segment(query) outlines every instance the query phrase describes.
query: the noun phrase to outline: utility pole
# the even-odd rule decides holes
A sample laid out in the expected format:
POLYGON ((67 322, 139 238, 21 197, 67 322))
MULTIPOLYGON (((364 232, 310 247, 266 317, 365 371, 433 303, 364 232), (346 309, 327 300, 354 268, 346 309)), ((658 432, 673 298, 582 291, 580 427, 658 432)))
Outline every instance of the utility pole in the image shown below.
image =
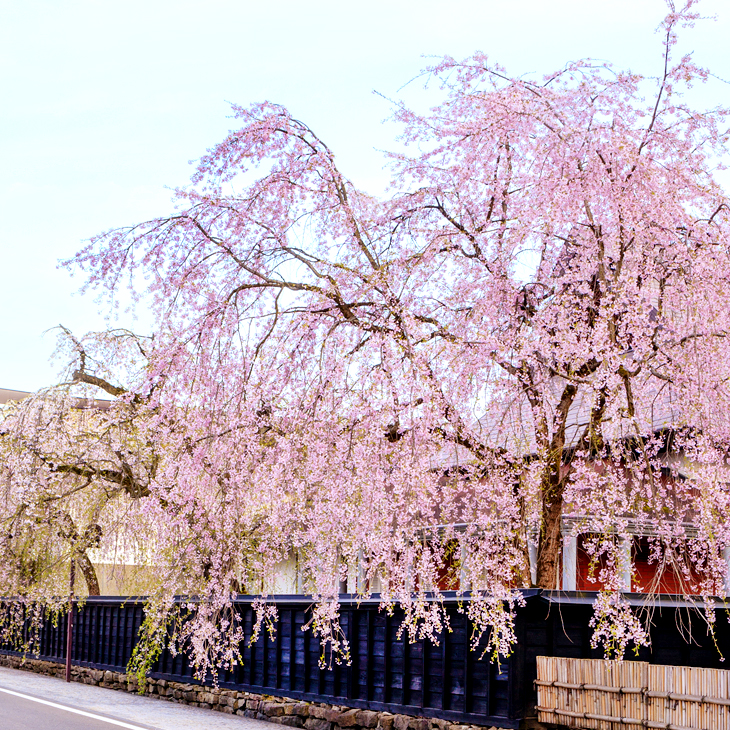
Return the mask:
POLYGON ((70 570, 70 582, 69 603, 67 619, 67 633, 66 652, 65 675, 66 682, 71 682, 71 659, 73 639, 73 605, 74 593, 75 571, 75 560, 72 556, 70 570))

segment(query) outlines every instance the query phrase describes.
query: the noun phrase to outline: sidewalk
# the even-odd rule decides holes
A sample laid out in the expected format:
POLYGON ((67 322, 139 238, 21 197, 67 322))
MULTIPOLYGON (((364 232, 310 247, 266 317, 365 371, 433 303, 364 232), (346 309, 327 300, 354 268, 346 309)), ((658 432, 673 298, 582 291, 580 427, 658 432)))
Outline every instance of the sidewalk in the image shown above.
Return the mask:
MULTIPOLYGON (((61 679, 0 666, 0 687, 52 702, 119 720, 135 723, 157 730, 272 730, 274 724, 266 722, 151 698, 74 682, 68 683, 61 679)), ((0 696, 0 709, 2 705, 2 696, 0 696)))

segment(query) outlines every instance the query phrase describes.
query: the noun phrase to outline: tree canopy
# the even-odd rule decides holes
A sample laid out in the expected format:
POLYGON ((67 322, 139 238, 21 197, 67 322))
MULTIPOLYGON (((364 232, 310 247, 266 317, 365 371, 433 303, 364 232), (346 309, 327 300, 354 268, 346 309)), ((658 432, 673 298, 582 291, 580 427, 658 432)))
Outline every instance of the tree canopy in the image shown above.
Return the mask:
MULTIPOLYGON (((727 110, 695 110, 685 91, 708 78, 708 72, 674 53, 678 29, 697 20, 692 0, 680 10, 671 7, 660 27, 663 52, 659 77, 645 77, 587 59, 539 79, 514 78, 481 53, 463 61, 446 58, 425 71, 441 88, 441 102, 426 114, 395 104, 406 152, 389 155, 392 189, 386 198, 369 196, 343 175, 324 140, 280 105, 267 102, 233 109, 239 126, 200 160, 190 186, 177 192, 176 214, 101 234, 66 265, 87 275, 86 286, 113 300, 126 284, 153 307, 158 329, 137 353, 128 383, 112 382, 113 357, 96 373, 77 346, 72 384, 102 389, 115 398, 115 437, 97 445, 106 455, 79 463, 46 427, 42 454, 28 417, 11 416, 3 476, 6 492, 5 511, 26 524, 51 483, 97 494, 117 490, 154 535, 141 546, 157 577, 150 611, 164 618, 173 593, 201 598, 188 634, 209 638, 190 644, 197 667, 234 660, 238 635, 228 617, 234 593, 261 593, 260 619, 282 563, 295 553, 305 591, 314 597, 313 630, 346 653, 336 622, 340 585, 349 575, 362 595, 377 590, 384 605, 401 604, 410 635, 434 635, 446 619, 438 601, 445 572, 457 565, 460 590, 472 591, 466 609, 478 632, 489 630, 490 651, 507 654, 513 641, 512 614, 523 587, 557 588, 564 526, 594 536, 590 548, 605 593, 596 604, 597 641, 609 641, 607 626, 621 627, 621 644, 646 638, 622 600, 620 539, 637 533, 650 536, 655 563, 672 563, 692 593, 722 594, 730 532, 726 459, 730 445, 730 305, 730 203, 717 175, 727 157, 727 110)), ((4 573, 4 591, 23 593, 26 586, 16 574, 4 573)), ((22 537, 18 531, 3 542, 6 552, 22 537)))

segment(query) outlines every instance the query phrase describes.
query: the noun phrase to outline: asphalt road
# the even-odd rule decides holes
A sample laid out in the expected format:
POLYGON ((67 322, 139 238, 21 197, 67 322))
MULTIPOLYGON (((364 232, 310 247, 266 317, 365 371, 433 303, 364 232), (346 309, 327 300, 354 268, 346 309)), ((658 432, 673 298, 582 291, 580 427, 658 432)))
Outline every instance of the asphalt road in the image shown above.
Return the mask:
POLYGON ((130 730, 136 728, 158 730, 281 730, 282 726, 263 721, 138 695, 74 682, 66 683, 63 679, 0 666, 0 730, 130 730))
POLYGON ((64 709, 55 703, 45 704, 34 699, 19 696, 0 690, 0 729, 5 730, 115 730, 119 728, 136 729, 150 728, 150 725, 136 725, 129 722, 112 718, 89 717, 96 714, 70 708, 64 709))

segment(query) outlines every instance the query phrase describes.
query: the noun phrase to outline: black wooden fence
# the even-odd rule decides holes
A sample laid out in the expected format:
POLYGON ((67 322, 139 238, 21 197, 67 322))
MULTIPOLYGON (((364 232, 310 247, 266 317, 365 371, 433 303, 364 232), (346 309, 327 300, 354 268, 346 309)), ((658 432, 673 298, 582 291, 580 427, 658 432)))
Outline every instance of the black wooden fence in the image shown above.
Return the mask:
MULTIPOLYGON (((273 640, 262 630, 256 642, 249 644, 255 616, 250 600, 241 600, 236 603, 246 638, 242 645, 243 663, 233 671, 220 674, 218 680, 221 687, 355 707, 447 719, 470 724, 517 727, 520 713, 513 699, 515 687, 509 660, 498 665, 480 657, 481 651, 469 651, 471 630, 455 596, 445 600, 452 630, 441 635, 438 646, 429 640, 409 641, 405 631, 399 636, 402 614, 397 610, 390 616, 379 609, 377 601, 343 600, 339 620, 350 645, 351 663, 320 669, 321 644, 311 631, 301 629, 310 619, 311 602, 299 597, 276 596, 278 619, 273 640)), ((121 672, 129 662, 143 618, 143 602, 113 597, 88 598, 80 609, 75 607, 72 664, 121 672)), ((60 620, 55 627, 49 620, 42 627, 38 659, 65 662, 66 622, 60 620)), ((181 682, 195 682, 187 656, 164 651, 150 676, 181 682)))
MULTIPOLYGON (((595 593, 526 591, 526 605, 518 611, 516 626, 518 644, 513 655, 499 666, 469 649, 471 630, 455 596, 444 599, 453 631, 441 635, 438 646, 427 639, 410 643, 405 635, 398 636, 402 617, 397 610, 391 617, 379 610, 377 600, 359 602, 342 597, 341 626, 350 643, 351 663, 324 670, 319 668, 320 642, 308 631, 301 631, 310 618, 310 602, 302 597, 277 596, 278 620, 273 641, 263 630, 257 641, 249 646, 254 616, 250 598, 236 601, 246 638, 242 645, 243 665, 218 677, 221 687, 354 707, 447 719, 470 724, 517 728, 521 719, 534 716, 537 655, 600 658, 603 652, 590 646, 592 630, 589 625, 595 593)), ((665 596, 656 599, 651 617, 651 649, 642 649, 635 658, 653 663, 726 668, 722 658, 730 656, 730 623, 721 610, 713 638, 697 610, 686 600, 665 596)), ((76 609, 72 662, 80 666, 124 672, 132 653, 143 618, 143 602, 132 599, 104 597, 87 599, 82 609, 76 609)), ((60 620, 55 627, 49 620, 43 627, 38 658, 60 662, 65 661, 66 623, 60 620)), ((151 676, 181 682, 195 683, 192 669, 182 653, 174 657, 166 651, 160 657, 151 676)), ((640 609, 646 597, 634 596, 630 600, 640 609)))

